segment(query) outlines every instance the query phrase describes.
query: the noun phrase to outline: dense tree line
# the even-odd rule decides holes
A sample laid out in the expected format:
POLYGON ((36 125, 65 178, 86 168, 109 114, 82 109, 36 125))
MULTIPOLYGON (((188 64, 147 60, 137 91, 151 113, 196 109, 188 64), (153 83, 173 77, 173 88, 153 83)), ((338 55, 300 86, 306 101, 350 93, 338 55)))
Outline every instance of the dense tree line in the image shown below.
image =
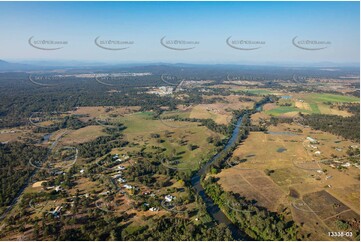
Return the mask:
POLYGON ((254 205, 254 202, 250 201, 231 193, 223 191, 220 185, 216 183, 216 178, 210 177, 202 181, 202 184, 206 192, 221 209, 225 213, 228 218, 251 238, 255 240, 269 240, 273 241, 288 240, 298 240, 298 228, 293 221, 285 221, 282 215, 269 211, 265 208, 254 205))
POLYGON ((142 230, 140 230, 133 234, 124 234, 124 240, 144 240, 169 241, 180 240, 184 241, 197 240, 214 240, 223 241, 232 240, 231 232, 229 230, 225 225, 218 225, 211 228, 201 224, 197 225, 185 219, 170 217, 164 217, 157 220, 153 223, 142 230))
POLYGON ((331 133, 335 135, 343 137, 347 139, 358 141, 360 140, 360 115, 355 115, 348 117, 344 117, 336 115, 314 114, 309 115, 301 115, 304 119, 303 124, 311 127, 316 130, 320 130, 331 133))
POLYGON ((45 157, 46 149, 41 147, 26 144, 17 142, 11 142, 13 143, 1 144, 0 142, 0 187, 1 185, 0 194, 0 207, 4 206, 9 205, 12 200, 16 195, 20 189, 25 185, 28 179, 31 175, 34 172, 35 168, 29 165, 29 160, 35 161, 40 160, 45 157))
POLYGON ((99 137, 94 140, 80 144, 78 146, 79 151, 79 155, 85 158, 94 158, 103 156, 108 153, 114 148, 121 147, 125 146, 128 142, 123 140, 121 134, 117 133, 109 136, 103 136, 99 137))

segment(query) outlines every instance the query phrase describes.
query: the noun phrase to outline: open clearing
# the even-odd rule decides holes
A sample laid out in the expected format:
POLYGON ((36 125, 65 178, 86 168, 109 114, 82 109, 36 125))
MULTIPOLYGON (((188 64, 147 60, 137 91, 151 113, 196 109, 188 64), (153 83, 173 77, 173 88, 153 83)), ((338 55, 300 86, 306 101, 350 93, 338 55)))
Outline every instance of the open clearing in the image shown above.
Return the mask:
POLYGON ((68 131, 66 135, 62 138, 61 143, 65 145, 69 145, 73 144, 84 143, 95 139, 100 136, 106 136, 107 134, 102 131, 105 127, 92 125, 93 126, 88 126, 72 131, 68 131))
POLYGON ((332 103, 336 104, 350 102, 354 103, 358 103, 360 101, 357 97, 341 95, 332 94, 310 93, 299 93, 295 94, 292 94, 288 100, 281 99, 278 101, 278 105, 273 104, 272 107, 269 103, 267 108, 265 104, 265 109, 266 113, 274 116, 278 116, 287 114, 292 113, 296 113, 300 112, 305 114, 309 114, 313 113, 318 114, 328 114, 346 116, 350 116, 351 114, 344 110, 340 110, 335 107, 330 107, 332 103), (291 106, 284 106, 285 102, 289 103, 291 106))
MULTIPOLYGON (((307 127, 302 127, 296 124, 279 124, 275 126, 269 126, 268 133, 258 132, 251 132, 247 139, 235 150, 231 159, 230 168, 224 169, 216 176, 220 178, 218 182, 224 190, 234 192, 247 199, 257 201, 258 206, 263 206, 272 211, 279 211, 285 208, 289 208, 292 216, 296 222, 304 224, 302 229, 306 233, 311 233, 310 238, 314 240, 330 239, 327 234, 330 231, 341 231, 335 226, 336 222, 348 214, 352 224, 359 223, 360 206, 359 195, 360 197, 359 171, 357 167, 351 166, 347 169, 339 170, 317 161, 329 159, 333 156, 341 157, 346 156, 346 152, 349 146, 358 144, 325 132, 315 131, 307 127), (319 144, 312 144, 306 140, 307 136, 317 140, 319 144), (315 154, 318 150, 321 154, 315 154)), ((258 115, 254 120, 258 120, 263 115, 258 115)))
POLYGON ((133 145, 128 146, 121 149, 121 152, 138 152, 144 147, 145 151, 153 153, 165 149, 161 154, 165 155, 181 162, 175 167, 184 168, 196 169, 200 163, 208 159, 211 155, 215 153, 215 146, 207 141, 207 137, 216 137, 223 140, 224 136, 216 133, 203 126, 200 126, 199 123, 193 122, 184 122, 171 120, 167 120, 166 117, 174 115, 176 113, 166 112, 163 120, 153 119, 153 113, 149 112, 143 112, 116 118, 113 122, 118 122, 124 124, 127 128, 122 132, 125 136, 126 140, 133 145), (191 146, 195 147, 192 149, 189 147, 191 146))

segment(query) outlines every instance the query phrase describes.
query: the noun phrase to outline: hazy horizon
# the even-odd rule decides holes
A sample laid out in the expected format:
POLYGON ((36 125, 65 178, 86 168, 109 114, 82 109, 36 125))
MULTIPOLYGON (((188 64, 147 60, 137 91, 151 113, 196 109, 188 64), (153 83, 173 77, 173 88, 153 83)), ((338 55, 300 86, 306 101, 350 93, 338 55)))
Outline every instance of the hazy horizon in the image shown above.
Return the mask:
POLYGON ((0 41, 0 59, 11 62, 47 61, 74 62, 91 62, 112 64, 127 63, 181 63, 204 64, 307 65, 324 62, 342 65, 359 65, 360 40, 359 21, 359 2, 188 2, 27 2, 0 2, 0 27, 2 34, 0 41), (54 46, 60 49, 46 50, 40 48, 51 48, 55 45, 38 45, 30 43, 40 43, 44 41, 63 41, 64 45, 54 46), (108 40, 122 42, 122 44, 112 44, 107 46, 101 43, 108 40), (173 41, 185 41, 190 43, 174 45, 173 41), (315 41, 323 43, 308 44, 315 41))

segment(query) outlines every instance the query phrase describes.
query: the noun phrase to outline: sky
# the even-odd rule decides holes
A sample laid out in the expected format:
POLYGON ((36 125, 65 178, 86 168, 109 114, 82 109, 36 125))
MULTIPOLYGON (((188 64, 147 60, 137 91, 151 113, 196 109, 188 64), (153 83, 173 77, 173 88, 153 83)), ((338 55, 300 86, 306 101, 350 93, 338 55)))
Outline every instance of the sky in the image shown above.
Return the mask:
POLYGON ((155 62, 180 63, 230 64, 272 64, 333 62, 338 63, 359 63, 360 43, 360 9, 359 2, 0 2, 0 59, 11 61, 38 60, 61 61, 77 61, 119 63, 155 62), (63 45, 39 44, 40 40, 65 41, 63 45), (104 45, 104 40, 118 41, 124 44, 104 45), (95 44, 97 36, 97 42, 100 46, 114 48, 129 47, 121 50, 109 50, 95 44), (171 40, 191 41, 187 44, 172 44, 171 40), (35 47, 46 48, 62 47, 61 49, 46 50, 35 47), (324 41, 316 44, 305 41, 324 41), (256 44, 245 43, 245 41, 256 41, 256 44), (230 37, 228 44, 226 40, 230 37), (172 49, 165 46, 176 48, 172 49))

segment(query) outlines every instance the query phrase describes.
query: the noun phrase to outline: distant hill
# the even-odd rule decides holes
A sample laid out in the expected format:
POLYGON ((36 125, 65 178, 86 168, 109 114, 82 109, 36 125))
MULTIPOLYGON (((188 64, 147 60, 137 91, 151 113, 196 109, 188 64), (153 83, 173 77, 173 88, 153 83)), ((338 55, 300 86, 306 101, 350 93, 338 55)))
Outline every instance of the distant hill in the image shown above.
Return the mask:
POLYGON ((2 60, 0 60, 0 71, 23 71, 30 70, 34 68, 34 66, 28 65, 26 64, 12 63, 2 60))

